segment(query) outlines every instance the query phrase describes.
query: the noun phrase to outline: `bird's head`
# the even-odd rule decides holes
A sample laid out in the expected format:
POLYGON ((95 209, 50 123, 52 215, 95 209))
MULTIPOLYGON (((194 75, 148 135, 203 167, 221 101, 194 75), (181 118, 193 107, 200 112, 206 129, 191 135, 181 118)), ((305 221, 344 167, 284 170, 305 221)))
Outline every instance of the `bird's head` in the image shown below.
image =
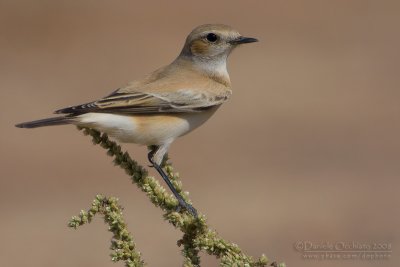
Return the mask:
POLYGON ((226 59, 232 50, 239 45, 247 43, 257 42, 258 40, 254 38, 244 37, 239 34, 240 33, 229 26, 220 24, 207 24, 196 27, 188 36, 181 54, 199 59, 204 61, 211 60, 217 60, 226 59))

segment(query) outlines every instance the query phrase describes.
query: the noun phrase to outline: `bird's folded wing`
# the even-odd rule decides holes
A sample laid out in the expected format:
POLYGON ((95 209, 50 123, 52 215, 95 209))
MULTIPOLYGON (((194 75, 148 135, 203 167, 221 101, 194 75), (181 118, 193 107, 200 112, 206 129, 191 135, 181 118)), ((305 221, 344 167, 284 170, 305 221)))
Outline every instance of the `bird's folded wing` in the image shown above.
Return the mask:
POLYGON ((68 107, 54 112, 58 114, 66 114, 77 115, 92 112, 100 112, 122 114, 147 114, 170 113, 176 113, 197 112, 223 103, 230 96, 231 92, 230 90, 219 94, 211 94, 208 92, 201 92, 194 90, 181 89, 173 92, 157 93, 132 92, 128 93, 120 93, 117 91, 106 97, 96 101, 80 105, 68 107))

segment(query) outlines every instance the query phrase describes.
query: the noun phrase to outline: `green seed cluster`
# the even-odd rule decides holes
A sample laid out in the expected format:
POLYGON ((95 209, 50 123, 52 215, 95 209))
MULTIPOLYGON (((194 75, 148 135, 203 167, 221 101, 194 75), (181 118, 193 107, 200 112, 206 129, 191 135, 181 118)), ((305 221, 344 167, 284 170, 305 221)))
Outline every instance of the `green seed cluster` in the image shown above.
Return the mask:
MULTIPOLYGON (((284 263, 278 264, 275 262, 271 262, 263 254, 258 260, 244 254, 238 246, 223 239, 218 236, 217 232, 208 227, 205 216, 200 213, 197 219, 184 210, 178 211, 178 202, 172 195, 167 193, 164 187, 153 177, 148 176, 148 172, 144 168, 131 158, 127 152, 122 152, 121 148, 116 142, 109 140, 108 136, 92 129, 84 128, 79 128, 83 130, 85 135, 91 135, 94 144, 97 144, 107 150, 107 154, 113 157, 115 165, 121 167, 131 178, 132 182, 144 192, 155 206, 161 208, 165 213, 162 217, 183 233, 183 238, 177 241, 178 246, 182 247, 182 254, 184 258, 183 266, 188 267, 195 267, 200 266, 200 261, 199 252, 204 251, 221 259, 220 266, 226 267, 230 266, 241 267, 259 267, 268 266, 285 267, 284 263)), ((111 255, 113 261, 125 261, 126 266, 143 266, 144 264, 140 257, 140 253, 135 251, 135 245, 132 238, 127 229, 122 217, 122 209, 118 204, 116 198, 107 198, 99 195, 93 202, 91 208, 88 212, 83 211, 77 216, 73 217, 69 224, 70 227, 75 228, 91 221, 93 217, 96 213, 100 213, 104 216, 105 222, 109 224, 109 230, 114 234, 111 247, 113 251, 111 255)), ((182 184, 179 178, 179 174, 175 172, 167 156, 163 163, 163 167, 177 190, 185 199, 189 204, 188 193, 182 191, 182 184)))
POLYGON ((94 200, 93 200, 91 208, 87 211, 82 210, 78 216, 73 216, 71 220, 69 221, 68 226, 75 229, 79 226, 90 223, 95 215, 99 213, 103 216, 105 223, 109 225, 109 230, 113 235, 111 243, 111 258, 113 262, 124 261, 126 267, 139 267, 144 266, 144 263, 139 252, 135 251, 135 244, 132 237, 127 228, 123 218, 122 208, 118 203, 118 199, 113 197, 108 198, 98 194, 94 200))

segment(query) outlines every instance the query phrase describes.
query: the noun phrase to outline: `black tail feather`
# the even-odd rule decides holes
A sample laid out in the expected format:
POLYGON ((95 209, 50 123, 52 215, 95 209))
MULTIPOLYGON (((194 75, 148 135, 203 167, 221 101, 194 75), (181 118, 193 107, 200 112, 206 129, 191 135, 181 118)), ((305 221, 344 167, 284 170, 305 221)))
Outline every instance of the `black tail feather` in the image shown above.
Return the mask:
POLYGON ((46 126, 51 126, 68 124, 72 122, 71 118, 67 117, 54 117, 52 118, 48 118, 34 121, 17 124, 15 126, 19 128, 34 128, 46 126))

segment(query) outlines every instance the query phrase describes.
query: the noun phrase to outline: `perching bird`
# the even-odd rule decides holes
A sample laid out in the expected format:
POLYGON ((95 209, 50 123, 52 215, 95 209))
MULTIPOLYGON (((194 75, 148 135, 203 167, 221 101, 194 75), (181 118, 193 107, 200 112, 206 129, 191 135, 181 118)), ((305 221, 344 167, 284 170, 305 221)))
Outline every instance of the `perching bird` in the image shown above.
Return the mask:
POLYGON ((141 144, 156 147, 149 154, 149 160, 163 178, 179 202, 180 206, 186 208, 192 215, 197 216, 197 211, 180 196, 161 167, 162 160, 172 142, 177 138, 188 133, 202 124, 213 115, 216 110, 229 98, 232 93, 230 79, 227 70, 227 58, 233 49, 239 45, 259 41, 254 38, 243 37, 235 30, 228 26, 219 24, 207 24, 196 27, 188 36, 180 54, 172 63, 153 72, 140 80, 134 81, 125 86, 118 89, 107 96, 96 101, 80 105, 68 107, 54 112, 64 116, 55 117, 17 124, 16 127, 25 128, 70 124, 91 128, 104 132, 122 142, 141 144))

